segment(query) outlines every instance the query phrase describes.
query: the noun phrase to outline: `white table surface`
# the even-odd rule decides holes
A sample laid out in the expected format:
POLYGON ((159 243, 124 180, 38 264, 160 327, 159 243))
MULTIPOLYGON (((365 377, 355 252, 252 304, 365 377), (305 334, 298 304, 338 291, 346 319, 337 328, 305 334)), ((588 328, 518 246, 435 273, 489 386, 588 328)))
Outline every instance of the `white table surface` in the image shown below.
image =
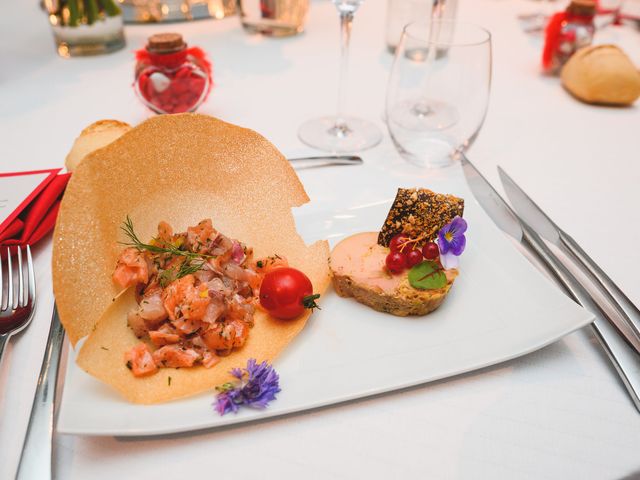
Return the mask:
MULTIPOLYGON (((617 478, 640 473, 640 417, 589 330, 574 333, 534 354, 491 368, 406 391, 245 426, 170 437, 129 440, 114 438, 55 436, 55 474, 62 479, 165 478, 457 478, 617 478)), ((296 137, 297 127, 308 118, 332 112, 336 95, 338 57, 338 24, 335 11, 327 0, 313 0, 305 35, 287 39, 270 39, 244 34, 236 18, 174 25, 126 27, 128 48, 108 56, 66 60, 56 56, 46 20, 34 1, 4 1, 0 23, 0 172, 61 166, 75 136, 88 124, 101 118, 114 118, 136 124, 150 115, 135 99, 132 88, 133 50, 142 46, 147 34, 174 29, 209 52, 214 64, 215 90, 200 111, 259 131, 286 154, 311 153, 296 137)), ((492 32, 494 44, 494 79, 487 121, 469 156, 496 186, 500 186, 495 167, 501 164, 561 226, 570 232, 636 303, 640 303, 640 227, 638 223, 640 168, 640 101, 634 108, 620 109, 586 106, 564 92, 556 79, 539 76, 540 40, 522 34, 514 17, 541 7, 539 2, 497 0, 462 0, 458 16, 482 24, 492 32)), ((0 479, 14 477, 48 330, 52 303, 49 240, 35 249, 39 298, 33 325, 9 344, 0 371, 0 479)), ((381 0, 368 0, 359 11, 354 24, 348 110, 384 126, 381 117, 391 56, 384 49, 385 3, 381 0)), ((358 178, 357 171, 336 168, 301 173, 301 178, 312 200, 321 201, 325 195, 342 195, 347 206, 376 196, 358 178)), ((411 175, 428 186, 428 176, 399 159, 386 133, 382 145, 363 153, 367 169, 411 175)), ((628 27, 610 27, 597 33, 597 43, 616 42, 640 65, 640 33, 628 27)))

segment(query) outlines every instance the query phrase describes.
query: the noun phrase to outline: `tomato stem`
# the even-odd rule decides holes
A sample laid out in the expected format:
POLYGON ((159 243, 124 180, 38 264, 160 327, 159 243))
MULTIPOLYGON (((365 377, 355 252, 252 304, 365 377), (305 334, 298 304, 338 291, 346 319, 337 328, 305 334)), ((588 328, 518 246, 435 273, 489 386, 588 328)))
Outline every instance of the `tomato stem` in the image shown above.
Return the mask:
POLYGON ((302 301, 302 305, 306 308, 312 310, 316 308, 321 309, 315 300, 319 299, 320 298, 320 294, 312 294, 314 295, 310 295, 303 297, 302 301))

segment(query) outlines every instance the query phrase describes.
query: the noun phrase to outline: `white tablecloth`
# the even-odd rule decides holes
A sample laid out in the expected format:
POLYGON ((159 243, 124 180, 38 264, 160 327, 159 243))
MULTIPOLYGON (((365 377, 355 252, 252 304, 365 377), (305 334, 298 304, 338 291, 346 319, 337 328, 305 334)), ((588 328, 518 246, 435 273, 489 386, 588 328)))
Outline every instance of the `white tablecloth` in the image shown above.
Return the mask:
MULTIPOLYGON (((143 440, 56 435, 55 472, 61 479, 166 478, 562 478, 618 478, 640 472, 640 417, 592 335, 585 329, 531 355, 491 368, 406 391, 236 428, 143 440)), ((271 39, 244 34, 237 18, 164 26, 126 27, 128 48, 109 56, 66 60, 56 56, 46 19, 35 1, 4 1, 0 23, 0 172, 61 166, 72 141, 84 126, 100 118, 114 118, 136 124, 149 116, 132 92, 133 50, 141 47, 149 33, 171 30, 182 32, 189 42, 207 49, 214 63, 216 89, 200 111, 259 131, 286 154, 311 152, 296 139, 296 129, 305 119, 332 112, 336 96, 338 56, 338 21, 330 1, 312 1, 306 34, 290 39, 271 39)), ((462 0, 458 16, 481 24, 493 32, 494 78, 488 118, 469 156, 495 185, 500 185, 495 167, 501 164, 561 226, 570 232, 636 303, 640 303, 640 228, 638 220, 640 169, 640 107, 621 109, 587 106, 576 101, 561 89, 557 79, 539 76, 540 40, 525 36, 519 29, 515 14, 541 9, 540 2, 496 0, 462 0)), ((37 314, 30 328, 11 342, 0 370, 0 478, 12 478, 17 466, 51 315, 50 241, 36 248, 39 298, 37 314)), ((392 58, 384 48, 385 1, 370 0, 357 12, 354 27, 347 110, 377 122, 381 128, 386 83, 392 58)), ((335 168, 300 173, 311 199, 339 193, 348 205, 376 195, 359 181, 357 171, 335 168), (334 175, 353 175, 353 188, 338 192, 326 191, 334 175)), ((399 159, 386 134, 382 145, 363 154, 367 169, 423 174, 399 159)), ((628 27, 610 27, 597 33, 597 43, 616 42, 640 65, 640 34, 628 27)))

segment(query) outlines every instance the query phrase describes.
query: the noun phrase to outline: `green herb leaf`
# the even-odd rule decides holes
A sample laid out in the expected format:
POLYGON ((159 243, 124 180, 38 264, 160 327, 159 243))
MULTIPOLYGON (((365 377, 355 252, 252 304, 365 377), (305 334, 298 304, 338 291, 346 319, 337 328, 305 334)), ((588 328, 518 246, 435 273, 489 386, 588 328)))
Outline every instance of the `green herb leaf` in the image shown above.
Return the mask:
POLYGON ((140 251, 146 250, 152 253, 160 254, 164 253, 177 256, 183 256, 189 259, 202 259, 215 258, 211 255, 201 254, 180 249, 179 247, 171 244, 167 244, 162 247, 157 245, 145 244, 139 239, 135 231, 132 221, 127 214, 126 220, 120 228, 130 240, 129 242, 119 242, 124 245, 133 247, 140 251))
POLYGON ((447 283, 446 276, 441 266, 435 262, 431 261, 424 261, 411 268, 408 274, 409 283, 414 288, 421 290, 430 290, 443 288, 447 283))
POLYGON ((215 390, 221 393, 227 392, 234 389, 235 385, 231 382, 226 382, 225 384, 219 385, 215 387, 215 390))

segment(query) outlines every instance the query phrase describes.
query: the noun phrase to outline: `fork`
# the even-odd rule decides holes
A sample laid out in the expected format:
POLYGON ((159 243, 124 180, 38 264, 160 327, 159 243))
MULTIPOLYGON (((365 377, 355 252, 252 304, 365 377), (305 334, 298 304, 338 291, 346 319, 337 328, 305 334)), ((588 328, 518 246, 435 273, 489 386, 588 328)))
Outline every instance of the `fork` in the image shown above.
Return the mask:
POLYGON ((7 248, 6 263, 7 281, 4 282, 2 258, 0 256, 0 362, 1 364, 5 346, 12 336, 26 328, 32 320, 35 309, 35 277, 30 247, 26 245, 26 283, 25 279, 25 272, 23 266, 23 256, 21 247, 17 246, 17 274, 13 274, 13 262, 10 247, 7 248), (5 283, 6 283, 6 302, 5 299, 5 283))

